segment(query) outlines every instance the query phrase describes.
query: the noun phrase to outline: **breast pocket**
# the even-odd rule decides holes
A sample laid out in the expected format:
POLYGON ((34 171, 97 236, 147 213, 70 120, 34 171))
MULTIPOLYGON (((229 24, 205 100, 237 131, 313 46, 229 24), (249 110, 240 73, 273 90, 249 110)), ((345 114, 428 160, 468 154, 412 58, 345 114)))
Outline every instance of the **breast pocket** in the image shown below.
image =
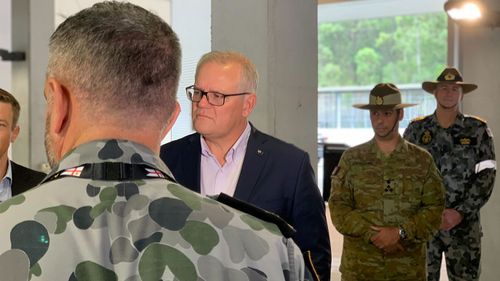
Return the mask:
POLYGON ((402 186, 402 192, 400 198, 400 212, 405 215, 410 216, 414 214, 421 207, 423 186, 424 179, 422 177, 418 176, 405 175, 402 180, 403 185, 402 186))

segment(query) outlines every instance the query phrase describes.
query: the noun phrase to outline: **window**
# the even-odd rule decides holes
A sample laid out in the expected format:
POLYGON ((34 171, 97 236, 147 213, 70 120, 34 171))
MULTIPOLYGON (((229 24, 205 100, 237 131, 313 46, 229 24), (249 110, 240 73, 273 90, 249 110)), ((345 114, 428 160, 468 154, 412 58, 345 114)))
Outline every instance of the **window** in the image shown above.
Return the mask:
POLYGON ((354 103, 368 103, 368 93, 376 83, 387 82, 394 83, 402 90, 404 103, 418 103, 419 105, 405 110, 405 117, 399 128, 404 131, 410 120, 418 116, 431 114, 435 107, 434 97, 421 89, 421 82, 435 79, 436 75, 445 67, 447 55, 447 18, 442 7, 443 1, 434 1, 441 5, 424 1, 371 1, 359 1, 336 4, 319 5, 318 49, 318 134, 323 142, 342 143, 352 146, 369 140, 373 135, 367 111, 351 108, 354 103))

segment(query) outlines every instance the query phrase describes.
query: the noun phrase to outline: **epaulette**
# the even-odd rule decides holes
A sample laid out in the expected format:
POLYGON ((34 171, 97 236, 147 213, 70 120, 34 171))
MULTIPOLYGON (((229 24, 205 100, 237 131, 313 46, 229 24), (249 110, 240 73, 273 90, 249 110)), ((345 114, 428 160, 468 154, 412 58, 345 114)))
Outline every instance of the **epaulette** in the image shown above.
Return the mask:
POLYGON ((415 122, 421 121, 427 118, 429 116, 419 116, 415 118, 410 121, 410 123, 415 122))
POLYGON ((223 193, 221 193, 214 199, 217 201, 227 205, 233 208, 246 213, 254 216, 264 221, 274 224, 279 228, 285 238, 291 238, 296 232, 296 230, 279 216, 271 212, 267 211, 249 203, 240 200, 223 193))
POLYGON ((485 120, 480 117, 473 115, 464 115, 465 118, 470 118, 475 119, 481 122, 486 124, 487 123, 486 120, 485 120))

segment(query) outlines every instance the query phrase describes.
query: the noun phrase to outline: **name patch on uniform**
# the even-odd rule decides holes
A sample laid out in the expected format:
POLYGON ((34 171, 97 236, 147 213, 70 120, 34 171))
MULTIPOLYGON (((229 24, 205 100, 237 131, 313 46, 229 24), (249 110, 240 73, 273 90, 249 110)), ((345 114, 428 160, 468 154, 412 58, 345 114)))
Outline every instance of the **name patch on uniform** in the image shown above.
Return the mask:
POLYGON ((473 138, 465 136, 461 136, 459 137, 455 137, 454 140, 454 144, 467 146, 470 145, 476 145, 477 143, 477 138, 473 138))
POLYGON ((429 130, 425 130, 422 135, 421 138, 421 143, 426 145, 429 144, 432 140, 432 134, 429 130))

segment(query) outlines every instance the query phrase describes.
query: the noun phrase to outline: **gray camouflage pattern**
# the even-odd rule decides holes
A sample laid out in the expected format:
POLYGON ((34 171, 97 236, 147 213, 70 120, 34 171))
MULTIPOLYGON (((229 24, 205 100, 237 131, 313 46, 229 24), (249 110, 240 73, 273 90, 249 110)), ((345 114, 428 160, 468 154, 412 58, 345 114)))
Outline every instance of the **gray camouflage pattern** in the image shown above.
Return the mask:
POLYGON ((476 164, 489 160, 495 161, 495 152, 492 134, 484 121, 476 117, 464 115, 460 113, 454 123, 448 129, 440 127, 435 114, 413 120, 409 125, 404 134, 405 139, 420 146, 430 152, 442 176, 446 190, 446 208, 453 208, 460 212, 464 217, 461 223, 449 231, 440 231, 429 244, 428 259, 429 280, 439 280, 439 275, 442 256, 442 252, 445 252, 448 274, 450 281, 461 280, 478 280, 480 273, 480 248, 482 233, 480 221, 480 210, 487 202, 492 192, 495 180, 496 168, 490 168, 484 169, 477 174, 475 170, 476 164))
MULTIPOLYGON (((2 226, 0 233, 0 262, 1 280, 23 281, 28 280, 110 281, 115 280, 134 281, 145 280, 206 281, 213 280, 250 281, 273 280, 304 280, 304 263, 300 250, 291 239, 284 238, 276 226, 202 196, 166 179, 158 178, 117 182, 92 180, 74 177, 60 177, 0 204, 0 219, 2 226)), ((133 142, 117 140, 105 140, 83 144, 65 156, 58 166, 49 175, 87 163, 110 162, 144 164, 170 174, 164 163, 146 147, 133 142)))
POLYGON ((374 139, 368 142, 349 149, 343 153, 339 165, 332 174, 332 186, 329 204, 332 221, 337 230, 344 236, 343 248, 340 269, 344 281, 365 280, 426 280, 426 243, 438 229, 444 205, 444 189, 441 178, 428 152, 400 138, 398 145, 390 155, 385 155, 378 147, 374 139), (389 254, 384 252, 371 244, 370 239, 375 233, 370 226, 403 227, 407 233, 407 239, 400 241, 405 250, 389 254))

